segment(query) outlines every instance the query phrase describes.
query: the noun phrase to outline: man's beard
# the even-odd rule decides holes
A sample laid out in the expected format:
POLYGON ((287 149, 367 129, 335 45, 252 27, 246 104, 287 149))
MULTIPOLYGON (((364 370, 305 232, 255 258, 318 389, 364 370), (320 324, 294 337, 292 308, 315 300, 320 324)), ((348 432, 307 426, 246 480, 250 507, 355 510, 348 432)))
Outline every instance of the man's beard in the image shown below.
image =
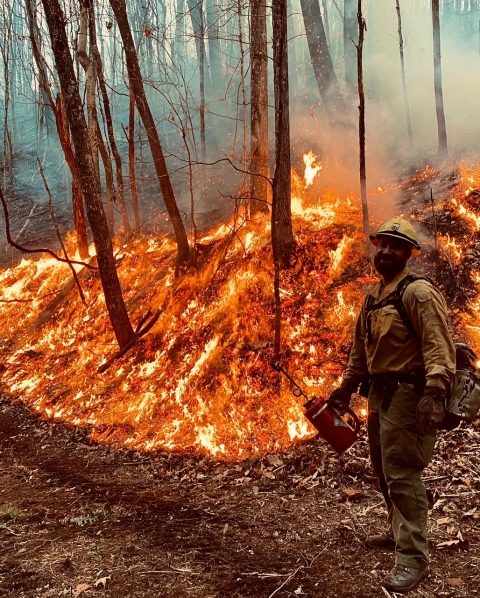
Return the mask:
POLYGON ((377 272, 382 276, 387 276, 394 277, 401 272, 405 267, 407 263, 395 256, 390 255, 387 257, 381 253, 379 253, 374 255, 374 265, 377 272))

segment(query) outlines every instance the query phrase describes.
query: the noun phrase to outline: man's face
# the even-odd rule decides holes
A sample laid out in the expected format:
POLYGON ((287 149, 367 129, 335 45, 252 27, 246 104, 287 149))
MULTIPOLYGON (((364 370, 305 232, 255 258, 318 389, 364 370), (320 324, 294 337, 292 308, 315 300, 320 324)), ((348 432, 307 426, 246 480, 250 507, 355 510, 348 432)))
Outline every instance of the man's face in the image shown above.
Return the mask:
POLYGON ((408 260, 411 256, 412 250, 412 244, 397 238, 385 235, 378 235, 379 244, 376 247, 376 252, 374 258, 374 267, 381 276, 385 276, 389 278, 393 278, 405 268, 408 260))

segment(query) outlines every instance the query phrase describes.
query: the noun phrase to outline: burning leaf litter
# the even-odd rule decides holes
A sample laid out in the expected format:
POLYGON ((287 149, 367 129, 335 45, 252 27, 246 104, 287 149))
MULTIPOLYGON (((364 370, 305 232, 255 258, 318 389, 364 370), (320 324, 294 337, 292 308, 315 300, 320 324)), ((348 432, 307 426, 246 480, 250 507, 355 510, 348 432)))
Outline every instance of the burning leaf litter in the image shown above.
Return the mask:
MULTIPOLYGON (((223 458, 247 458, 257 453, 279 450, 302 438, 312 437, 316 432, 303 417, 302 401, 291 396, 290 388, 268 366, 273 356, 273 272, 268 224, 245 223, 232 235, 232 222, 200 236, 200 269, 176 281, 172 277, 175 255, 173 241, 163 237, 138 238, 117 250, 118 271, 127 305, 134 326, 148 310, 163 312, 152 330, 125 357, 114 363, 105 375, 96 370, 116 350, 97 273, 76 266, 88 302, 85 308, 73 290, 55 311, 48 309, 53 297, 70 279, 69 267, 50 258, 27 260, 0 273, 1 294, 3 385, 44 416, 91 429, 91 438, 145 451, 162 449, 201 452, 223 458)), ((283 348, 292 374, 305 385, 308 394, 325 394, 338 384, 348 351, 352 324, 366 288, 374 279, 363 255, 364 239, 357 226, 361 219, 358 197, 341 197, 333 190, 325 190, 316 202, 306 195, 307 181, 296 176, 292 203, 297 242, 296 265, 281 276, 283 348)), ((444 205, 464 224, 465 232, 462 239, 438 233, 439 245, 454 262, 462 260, 466 237, 476 234, 476 221, 458 206, 459 197, 470 202, 468 208, 475 216, 473 201, 480 186, 480 172, 462 166, 461 179, 444 205)), ((440 175, 428 167, 397 187, 412 190, 440 175)), ((473 311, 466 326, 473 337, 480 335, 480 306, 472 297, 473 311)), ((306 176, 318 173, 321 168, 313 154, 306 154, 306 176)))

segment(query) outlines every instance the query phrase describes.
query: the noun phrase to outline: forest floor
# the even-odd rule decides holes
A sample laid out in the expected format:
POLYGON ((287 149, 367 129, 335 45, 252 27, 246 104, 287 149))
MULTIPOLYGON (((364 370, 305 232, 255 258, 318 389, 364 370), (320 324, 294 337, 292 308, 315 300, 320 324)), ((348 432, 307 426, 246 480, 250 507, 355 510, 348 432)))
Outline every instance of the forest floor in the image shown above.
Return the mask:
MULTIPOLYGON (((392 567, 393 553, 367 550, 362 543, 368 533, 382 530, 385 518, 381 495, 376 491, 368 459, 365 431, 355 446, 339 458, 320 440, 309 440, 278 454, 263 455, 242 462, 226 463, 188 453, 138 453, 90 443, 86 431, 43 420, 5 394, 0 396, 0 596, 25 597, 81 596, 207 598, 285 598, 289 596, 360 598, 394 595, 382 590, 379 583, 392 567)), ((409 597, 480 596, 480 421, 472 426, 441 435, 433 462, 424 473, 431 505, 430 522, 431 574, 409 597)))

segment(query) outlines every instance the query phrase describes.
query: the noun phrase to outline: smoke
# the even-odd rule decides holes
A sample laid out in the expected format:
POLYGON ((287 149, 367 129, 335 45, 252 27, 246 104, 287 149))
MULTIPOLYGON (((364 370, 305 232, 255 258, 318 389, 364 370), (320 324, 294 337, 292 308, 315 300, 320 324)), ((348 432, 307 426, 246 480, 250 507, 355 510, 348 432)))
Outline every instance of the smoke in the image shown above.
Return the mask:
MULTIPOLYGON (((387 2, 364 2, 367 27, 364 50, 364 81, 366 97, 366 141, 367 181, 370 211, 374 221, 389 217, 400 210, 398 190, 372 196, 377 187, 391 187, 398 179, 412 176, 415 167, 421 168, 428 164, 435 168, 445 165, 437 156, 438 139, 433 76, 433 42, 431 2, 416 0, 400 0, 404 45, 406 78, 414 147, 409 147, 405 104, 401 77, 397 13, 394 0, 387 2)), ((480 145, 480 105, 478 101, 480 89, 479 11, 467 2, 444 3, 441 19, 443 90, 449 150, 449 163, 455 165, 462 159, 472 163, 478 160, 480 145)), ((298 163, 301 152, 312 148, 322 161, 323 169, 319 176, 321 186, 337 188, 342 194, 352 193, 359 196, 358 137, 358 97, 348 96, 349 122, 341 126, 331 126, 326 117, 311 67, 308 63, 304 67, 303 87, 292 102, 293 159, 298 163)), ((338 13, 332 10, 329 14, 330 46, 337 74, 345 94, 344 78, 343 29, 338 13)), ((296 37, 296 56, 309 57, 305 35, 296 37)), ((301 12, 291 18, 297 19, 295 33, 300 32, 301 12)))

